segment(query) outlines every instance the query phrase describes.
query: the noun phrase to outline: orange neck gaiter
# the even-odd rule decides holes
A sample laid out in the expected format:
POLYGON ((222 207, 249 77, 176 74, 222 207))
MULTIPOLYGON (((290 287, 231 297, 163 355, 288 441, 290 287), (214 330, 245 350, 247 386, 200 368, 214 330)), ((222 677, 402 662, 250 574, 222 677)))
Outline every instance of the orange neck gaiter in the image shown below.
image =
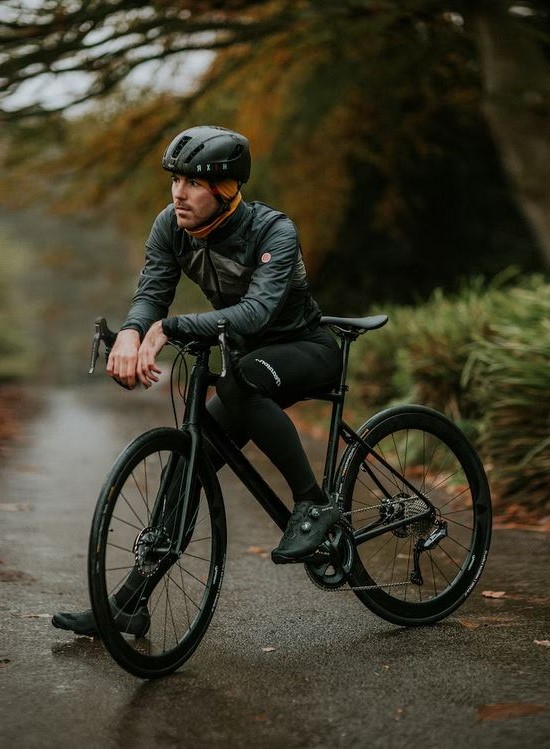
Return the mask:
POLYGON ((237 181, 232 179, 221 180, 215 183, 210 183, 206 180, 199 179, 195 180, 202 186, 208 188, 214 195, 220 195, 229 206, 228 209, 216 215, 214 219, 209 223, 192 230, 186 230, 189 235, 200 239, 204 238, 226 221, 229 216, 233 214, 242 200, 242 196, 239 190, 239 186, 237 181))

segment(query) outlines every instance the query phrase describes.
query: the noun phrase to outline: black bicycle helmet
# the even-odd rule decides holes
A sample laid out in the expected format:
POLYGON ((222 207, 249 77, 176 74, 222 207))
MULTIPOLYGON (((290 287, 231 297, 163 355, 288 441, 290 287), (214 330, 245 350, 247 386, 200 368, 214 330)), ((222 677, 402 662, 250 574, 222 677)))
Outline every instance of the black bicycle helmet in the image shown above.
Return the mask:
POLYGON ((234 131, 219 126, 196 126, 183 131, 176 136, 165 151, 162 161, 162 167, 168 171, 189 176, 193 176, 212 181, 223 179, 233 179, 242 184, 249 179, 251 163, 249 144, 246 137, 234 131))

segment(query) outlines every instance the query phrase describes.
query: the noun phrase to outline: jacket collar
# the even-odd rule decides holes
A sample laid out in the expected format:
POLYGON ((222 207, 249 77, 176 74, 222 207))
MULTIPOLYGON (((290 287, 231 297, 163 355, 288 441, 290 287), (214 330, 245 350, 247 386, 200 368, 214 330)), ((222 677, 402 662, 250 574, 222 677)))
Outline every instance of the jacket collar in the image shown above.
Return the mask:
POLYGON ((208 236, 208 241, 215 244, 223 241, 233 234, 241 234, 244 226, 248 223, 248 219, 252 212, 252 207, 248 204, 243 199, 232 215, 208 236))

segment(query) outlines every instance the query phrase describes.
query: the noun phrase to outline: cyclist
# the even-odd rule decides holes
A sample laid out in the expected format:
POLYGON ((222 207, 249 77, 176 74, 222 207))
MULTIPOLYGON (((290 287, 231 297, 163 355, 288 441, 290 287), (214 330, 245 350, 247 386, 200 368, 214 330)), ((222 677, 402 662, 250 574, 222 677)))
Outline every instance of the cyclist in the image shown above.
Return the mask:
MULTIPOLYGON (((156 218, 147 241, 145 262, 131 308, 109 355, 107 373, 130 389, 139 382, 147 388, 158 380, 157 356, 169 337, 187 342, 199 336, 215 336, 220 318, 228 319, 231 332, 239 337, 240 367, 249 388, 229 374, 218 382, 216 395, 208 402, 208 409, 241 448, 250 438, 283 474, 293 495, 294 507, 286 531, 271 556, 275 563, 297 562, 312 554, 341 513, 323 493, 313 473, 296 430, 284 409, 317 389, 331 388, 336 382, 342 365, 338 345, 330 332, 320 326, 321 312, 310 292, 295 225, 286 215, 259 202, 244 202, 239 188, 249 179, 251 161, 248 141, 242 134, 216 126, 196 126, 179 133, 166 148, 161 166, 172 175, 172 201, 156 218), (199 285, 215 309, 204 313, 167 316, 182 272, 199 285)), ((82 634, 95 634, 92 611, 75 614, 55 614, 53 625, 82 634)), ((221 464, 221 457, 210 455, 217 469, 221 464)))

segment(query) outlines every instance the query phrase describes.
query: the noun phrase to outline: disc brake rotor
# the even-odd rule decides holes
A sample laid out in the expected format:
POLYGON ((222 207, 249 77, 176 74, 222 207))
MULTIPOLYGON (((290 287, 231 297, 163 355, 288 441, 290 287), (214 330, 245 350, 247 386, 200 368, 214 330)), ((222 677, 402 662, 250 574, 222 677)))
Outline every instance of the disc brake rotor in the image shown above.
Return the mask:
POLYGON ((170 540, 165 530, 161 528, 146 527, 140 532, 135 541, 133 549, 137 569, 142 576, 146 577, 150 577, 158 570, 161 563, 167 556, 169 552, 170 540))

